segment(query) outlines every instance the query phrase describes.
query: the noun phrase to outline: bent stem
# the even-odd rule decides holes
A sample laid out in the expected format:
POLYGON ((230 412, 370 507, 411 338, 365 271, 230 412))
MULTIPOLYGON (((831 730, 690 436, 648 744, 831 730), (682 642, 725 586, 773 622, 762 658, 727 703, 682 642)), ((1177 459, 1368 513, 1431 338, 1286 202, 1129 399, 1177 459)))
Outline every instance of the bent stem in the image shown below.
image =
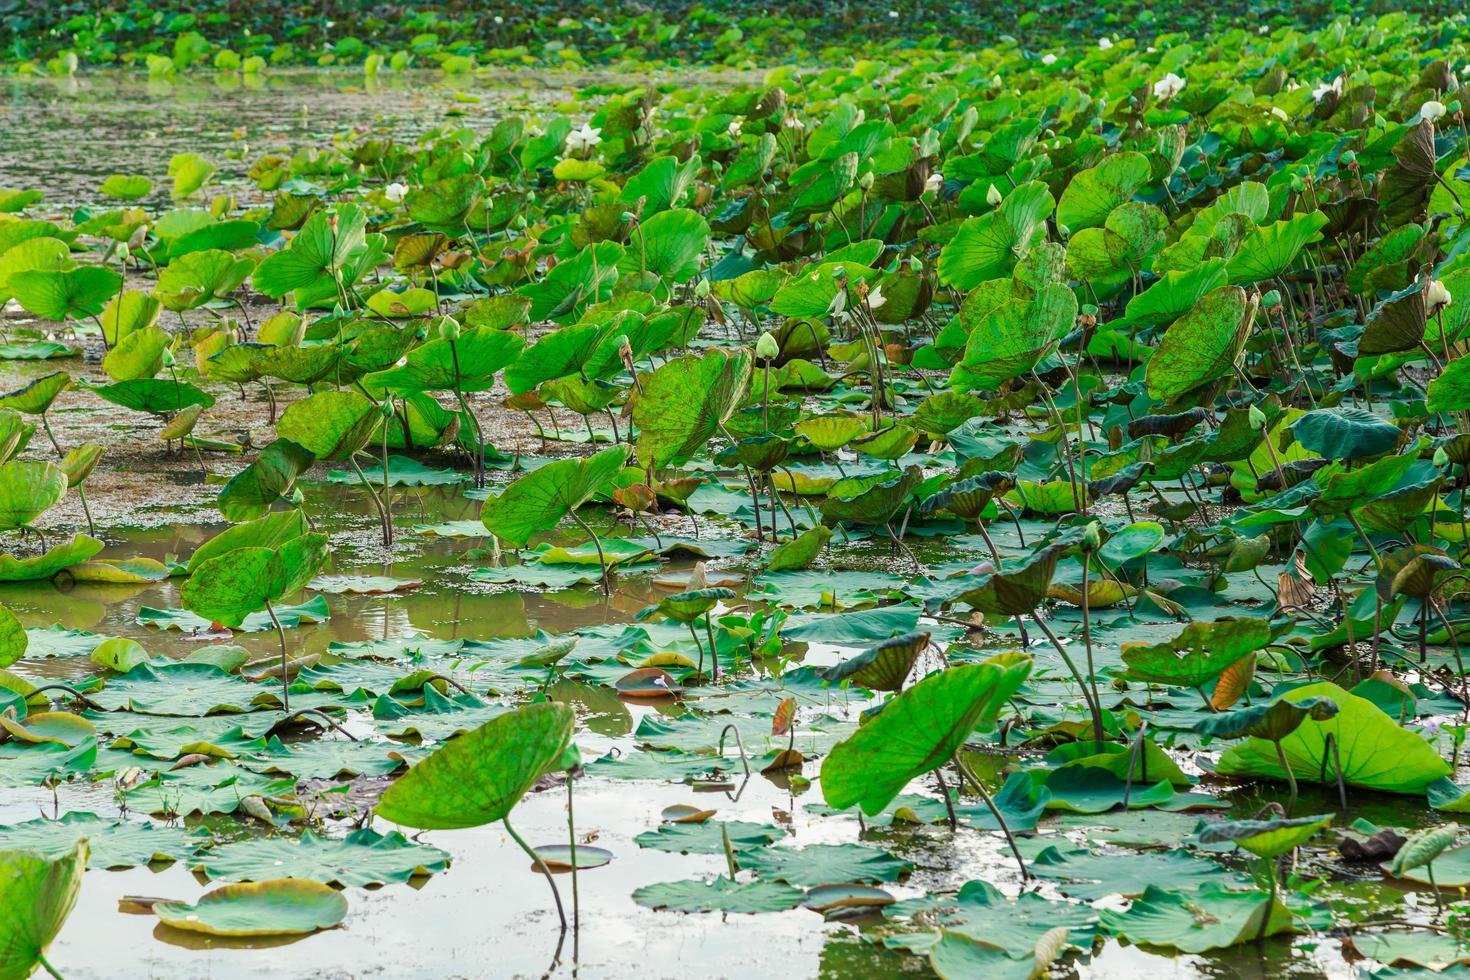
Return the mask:
POLYGON ((957 750, 952 759, 964 779, 968 780, 980 796, 982 800, 995 818, 1017 862, 1023 882, 1029 881, 1031 877, 1025 866, 1024 859, 1013 835, 1000 811, 977 777, 968 767, 957 750))
POLYGON ((1074 679, 1078 683, 1089 710, 1094 731, 1094 744, 1097 750, 1101 751, 1103 732, 1103 724, 1099 702, 1094 699, 1091 689, 1067 651, 1044 621, 1034 610, 1030 614, 1032 619, 1048 638, 1059 653, 1074 679))
POLYGON ((694 627, 692 620, 685 624, 689 630, 699 652, 699 660, 697 670, 699 674, 703 675, 704 647, 700 640, 697 632, 694 627))
POLYGON ((89 533, 95 536, 96 532, 95 526, 86 497, 84 487, 79 482, 76 487, 81 505, 88 524, 89 533))
POLYGON ((269 600, 265 604, 265 608, 277 633, 280 645, 280 654, 283 710, 290 713, 289 690, 289 682, 287 666, 288 659, 286 639, 283 628, 280 623, 269 600))
POLYGON ((49 962, 43 954, 37 954, 37 961, 48 974, 56 980, 65 980, 62 976, 49 962))
POLYGON ((515 842, 532 860, 534 865, 546 879, 552 891, 561 926, 561 931, 565 932, 567 928, 567 921, 559 892, 551 872, 542 859, 520 836, 510 824, 508 817, 503 817, 501 821, 508 833, 515 842))
POLYGON ((610 573, 599 538, 596 534, 573 509, 570 514, 575 523, 589 535, 596 549, 601 570, 601 582, 602 590, 605 596, 610 595, 610 573))
POLYGON ((1294 772, 1287 759, 1282 741, 1278 740, 1273 742, 1279 762, 1285 774, 1289 789, 1289 795, 1285 810, 1285 816, 1289 818, 1292 814, 1298 797, 1298 786, 1294 772))
POLYGON ((391 519, 381 498, 368 479, 353 455, 349 457, 349 461, 363 487, 367 490, 371 497, 379 516, 384 546, 392 546, 392 536, 391 519))

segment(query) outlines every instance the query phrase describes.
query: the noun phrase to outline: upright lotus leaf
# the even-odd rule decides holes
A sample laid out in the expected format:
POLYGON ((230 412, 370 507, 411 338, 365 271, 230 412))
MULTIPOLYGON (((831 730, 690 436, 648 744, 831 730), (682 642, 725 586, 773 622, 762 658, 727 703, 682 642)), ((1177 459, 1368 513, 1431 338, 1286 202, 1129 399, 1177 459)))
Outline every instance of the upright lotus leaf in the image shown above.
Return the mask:
POLYGON ((1018 654, 1005 654, 980 663, 955 665, 928 676, 886 703, 881 711, 847 739, 835 745, 821 767, 821 786, 826 803, 841 810, 857 804, 870 816, 881 812, 912 780, 947 763, 973 732, 990 728, 1008 698, 1014 694, 1030 674, 1032 659, 1018 654))
POLYGON ((220 491, 217 504, 222 516, 231 521, 247 521, 259 518, 268 512, 274 503, 291 495, 297 480, 310 470, 316 459, 313 454, 291 440, 282 438, 269 443, 250 464, 232 477, 220 491))
POLYGON ((909 501, 914 491, 923 481, 923 470, 916 465, 898 473, 880 473, 865 477, 853 477, 837 481, 828 490, 828 495, 817 502, 826 521, 882 526, 888 523, 909 501))
POLYGON ((474 731, 446 743, 403 775, 385 792, 376 810, 378 816, 392 822, 421 829, 455 829, 479 826, 504 819, 536 780, 559 761, 571 740, 576 715, 567 705, 556 702, 541 702, 527 705, 492 719, 474 731))
MULTIPOLYGON (((44 959, 47 948, 59 932, 76 903, 88 857, 87 840, 79 840, 67 856, 51 859, 36 852, 15 850, 0 851, 0 907, 7 911, 0 919, 0 977, 4 980, 25 980, 44 959)), ((47 965, 48 973, 59 975, 47 965)))
POLYGON ((1036 180, 1014 188, 994 211, 965 221, 941 250, 938 267, 940 282, 967 291, 986 281, 1009 276, 1021 258, 1046 236, 1045 218, 1052 212, 1054 200, 1046 185, 1036 180))
POLYGON ((43 415, 50 407, 58 395, 72 385, 72 378, 67 372, 55 372, 39 378, 19 389, 0 395, 0 408, 10 408, 28 415, 43 415))
POLYGON ((1229 666, 1266 645, 1271 640, 1271 628, 1266 620, 1228 617, 1210 622, 1192 621, 1176 637, 1156 644, 1123 643, 1122 658, 1127 668, 1127 678, 1137 681, 1191 688, 1197 688, 1214 679, 1229 666))
POLYGON ((249 547, 275 548, 287 541, 306 534, 309 529, 305 515, 298 509, 267 514, 257 519, 233 525, 201 544, 192 555, 188 564, 188 570, 191 574, 203 563, 232 550, 249 547))
POLYGON ((633 420, 638 429, 637 448, 640 462, 647 467, 663 467, 681 464, 706 449, 710 441, 740 405, 750 384, 753 368, 753 356, 747 348, 732 352, 712 348, 701 355, 690 354, 666 363, 641 381, 642 389, 633 402, 633 420))
POLYGON ((19 660, 25 653, 29 643, 28 633, 8 607, 0 606, 0 668, 6 668, 19 660))
POLYGON ((462 332, 456 340, 440 338, 432 340, 409 352, 405 363, 367 376, 364 383, 371 389, 392 391, 396 393, 439 391, 477 392, 487 390, 495 385, 495 373, 515 361, 521 352, 524 342, 520 334, 483 327, 462 332))
POLYGON ((832 683, 850 681, 861 688, 884 691, 897 691, 902 687, 919 657, 929 645, 930 634, 926 632, 913 632, 888 639, 865 651, 825 670, 822 674, 823 679, 832 683))
POLYGON ((453 229, 456 233, 463 230, 466 218, 482 200, 486 190, 485 179, 477 173, 451 176, 411 190, 405 197, 403 204, 412 219, 428 227, 453 229))
POLYGON ((269 256, 253 271, 252 282, 256 290, 273 298, 279 298, 294 290, 310 289, 332 283, 339 278, 352 253, 364 246, 367 215, 355 205, 345 205, 332 215, 320 210, 309 217, 287 247, 269 256))
POLYGON ((197 903, 156 902, 152 910, 164 924, 173 928, 215 936, 233 937, 299 935, 335 927, 346 916, 348 901, 343 895, 329 885, 309 879, 283 878, 226 885, 206 893, 197 903))
POLYGON ((532 321, 551 319, 563 324, 576 321, 587 307, 608 299, 619 277, 619 265, 625 254, 624 247, 610 240, 588 244, 575 258, 559 263, 538 281, 519 287, 516 293, 532 302, 529 316, 532 321))
POLYGON ((1191 954, 1226 948, 1293 931, 1292 912, 1273 895, 1265 898, 1259 893, 1232 892, 1213 884, 1191 895, 1150 885, 1141 897, 1133 901, 1127 911, 1105 910, 1100 913, 1103 925, 1110 931, 1140 945, 1176 949, 1191 954))
POLYGON ((1259 857, 1275 858, 1287 853, 1304 843, 1329 825, 1334 818, 1333 814, 1295 818, 1278 817, 1264 820, 1222 820, 1209 822, 1200 831, 1198 836, 1201 843, 1210 844, 1230 842, 1259 857))
POLYGON ((319 572, 327 557, 328 550, 326 534, 308 533, 273 547, 246 547, 234 549, 199 564, 181 588, 181 599, 186 608, 204 618, 231 628, 238 628, 246 617, 298 591, 319 572))
POLYGON ((1116 207, 1132 199, 1135 193, 1151 178, 1151 167, 1146 157, 1140 153, 1129 151, 1108 156, 1095 166, 1078 172, 1067 185, 1057 205, 1056 222, 1074 234, 1085 228, 1102 225, 1116 207))
POLYGON ((1230 282, 1236 284, 1250 283, 1273 279, 1288 271, 1306 246, 1322 239, 1322 229, 1328 222, 1327 216, 1319 211, 1297 213, 1292 218, 1254 229, 1241 242, 1228 267, 1230 282))
POLYGON ((608 334, 607 329, 590 323, 580 323, 546 333, 534 344, 520 352, 515 361, 504 370, 504 378, 507 386, 514 395, 531 391, 539 384, 577 373, 588 361, 608 334))
POLYGON ((978 577, 976 585, 958 596, 956 600, 967 604, 986 615, 1002 619, 1031 613, 1045 598, 1063 548, 1054 546, 1045 549, 1030 557, 1023 565, 1004 571, 995 571, 978 577))
POLYGON ((123 285, 122 276, 112 269, 104 266, 80 266, 66 271, 46 270, 30 270, 18 272, 9 277, 8 288, 20 304, 28 311, 43 318, 59 322, 98 316, 123 285))
POLYGON ((170 348, 173 338, 165 331, 155 326, 141 329, 130 333, 109 350, 103 359, 103 370, 115 381, 127 381, 151 378, 163 368, 164 352, 170 348))
MULTIPOLYGON (((1385 792, 1422 795, 1429 784, 1450 774, 1450 768, 1431 745, 1415 733, 1405 729, 1373 703, 1326 681, 1298 687, 1283 696, 1298 703, 1314 698, 1328 698, 1339 706, 1339 713, 1323 721, 1307 720, 1279 743, 1296 778, 1331 785, 1335 782, 1339 762, 1343 779, 1347 784, 1385 792), (1331 735, 1337 753, 1326 744, 1331 735)), ((1222 754, 1217 771, 1225 776, 1256 776, 1284 779, 1286 775, 1278 759, 1276 745, 1262 738, 1251 738, 1222 754)))
POLYGON ((1006 303, 985 316, 971 330, 962 359, 951 374, 951 386, 959 391, 996 389, 1002 382, 1025 376, 1055 349, 1060 340, 1074 328, 1078 307, 1075 294, 1066 285, 1054 283, 1043 286, 1028 304, 1006 303))
POLYGON ((289 406, 282 415, 276 426, 277 436, 291 441, 323 461, 348 460, 366 444, 378 422, 377 405, 364 395, 352 390, 330 390, 315 393, 289 406))
POLYGON ((193 252, 174 258, 160 273, 154 294, 163 307, 172 311, 182 311, 199 308, 212 301, 223 298, 241 286, 255 269, 255 260, 239 257, 222 249, 207 249, 193 252))
POLYGON ((1148 362, 1146 376, 1149 393, 1160 401, 1170 402, 1200 386, 1231 373, 1248 337, 1258 301, 1238 286, 1226 286, 1209 293, 1192 309, 1170 325, 1148 362))
POLYGON ((142 378, 103 386, 87 387, 88 391, 109 402, 131 410, 166 416, 181 411, 193 405, 200 405, 207 408, 214 404, 214 397, 193 385, 160 378, 142 378))
POLYGON ((1291 424, 1291 430, 1297 442, 1315 454, 1327 459, 1350 461, 1380 456, 1394 449, 1401 435, 1399 427, 1365 409, 1350 407, 1332 407, 1308 411, 1291 424))
POLYGON ((696 274, 710 237, 710 230, 706 220, 696 212, 684 208, 658 212, 634 227, 620 265, 621 272, 626 275, 651 272, 673 283, 682 283, 696 274))
POLYGON ((25 527, 63 498, 67 488, 67 475, 57 464, 49 461, 13 460, 0 465, 0 530, 10 530, 25 527))
POLYGON ((559 460, 524 474, 499 495, 486 501, 481 512, 481 521, 496 536, 516 547, 525 547, 535 533, 553 528, 611 481, 626 463, 630 450, 620 445, 602 451, 587 459, 559 460))
POLYGON ((1295 700, 1282 697, 1274 700, 1228 711, 1212 713, 1195 724, 1194 730, 1207 737, 1232 739, 1243 737, 1254 737, 1277 743, 1293 732, 1306 720, 1325 721, 1337 715, 1338 705, 1329 698, 1324 697, 1295 700))

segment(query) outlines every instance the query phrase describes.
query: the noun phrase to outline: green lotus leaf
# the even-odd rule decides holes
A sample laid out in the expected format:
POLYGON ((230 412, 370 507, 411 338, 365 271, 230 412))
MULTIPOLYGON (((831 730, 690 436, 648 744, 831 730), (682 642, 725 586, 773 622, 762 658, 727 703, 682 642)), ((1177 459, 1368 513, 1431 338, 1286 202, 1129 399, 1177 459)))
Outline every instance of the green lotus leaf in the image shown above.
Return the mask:
POLYGON ((1051 284, 1041 288, 1029 303, 1006 303, 981 319, 970 332, 963 357, 951 374, 951 385, 961 391, 995 389, 1003 382, 1026 375, 1054 350, 1060 339, 1073 329, 1078 307, 1075 295, 1065 285, 1051 284))
POLYGON ((291 441, 321 461, 347 460, 366 444, 378 422, 377 405, 370 399, 354 390, 333 390, 318 392, 290 405, 277 422, 276 429, 278 437, 291 441))
POLYGON ((1103 224, 1115 208, 1128 201, 1151 177, 1151 168, 1146 157, 1136 152, 1123 152, 1108 156, 1097 165, 1081 171, 1068 183, 1057 205, 1056 218, 1058 224, 1067 228, 1074 234, 1083 229, 1103 224))
POLYGON ((803 900, 803 890, 782 883, 762 881, 740 883, 725 877, 718 877, 709 882, 692 879, 641 886, 633 892, 633 899, 638 904, 651 909, 684 912, 714 912, 751 914, 783 911, 794 908, 803 900))
POLYGON ((946 763, 973 732, 990 728, 1007 700, 1030 675, 1031 659, 1017 655, 1004 655, 982 663, 957 665, 932 674, 887 702, 883 710, 849 738, 835 746, 823 762, 821 770, 822 791, 827 804, 842 810, 857 803, 868 816, 879 813, 912 780, 946 763))
POLYGON ((29 637, 25 629, 8 607, 0 606, 0 668, 7 668, 25 655, 29 642, 29 637))
POLYGON ((742 869, 752 871, 762 880, 780 881, 803 887, 852 882, 894 882, 913 870, 913 864, 880 850, 853 844, 830 845, 816 844, 799 848, 763 847, 741 854, 738 860, 742 869))
POLYGON ((620 265, 621 272, 626 275, 651 272, 674 283, 682 283, 698 273, 701 259, 709 241, 710 231, 708 223, 696 212, 684 208, 657 212, 634 227, 620 265))
POLYGON ((1151 683, 1191 688, 1198 688, 1217 677, 1229 666, 1266 645, 1271 639, 1271 627, 1264 619, 1226 618, 1208 622, 1191 622, 1174 638, 1157 644, 1123 643, 1122 656, 1130 679, 1151 683))
POLYGON ((413 767, 386 791, 376 811, 380 818, 420 829, 452 829, 479 826, 503 819, 537 779, 560 759, 571 740, 575 717, 571 709, 557 701, 531 704, 493 718, 476 730, 447 743, 413 767))
POLYGON ((486 500, 481 512, 481 518, 486 528, 498 537, 517 547, 525 547, 535 533, 553 528, 611 481, 626 463, 630 450, 625 446, 617 446, 600 452, 590 458, 559 460, 524 474, 497 496, 486 500))
POLYGON ((372 389, 398 392, 449 391, 475 392, 489 389, 495 385, 495 373, 515 361, 525 343, 519 334, 487 328, 479 328, 463 332, 457 340, 435 339, 409 352, 406 363, 368 376, 365 382, 372 389))
POLYGON ((1197 723, 1194 729, 1201 734, 1217 738, 1255 737, 1276 743, 1291 734, 1306 720, 1325 721, 1336 715, 1339 706, 1327 697, 1293 700, 1282 697, 1271 701, 1211 714, 1197 723))
POLYGON ((66 474, 57 464, 47 461, 13 460, 0 465, 0 530, 10 530, 27 526, 63 498, 68 486, 66 474))
POLYGON ((1150 395, 1163 401, 1170 402, 1203 385, 1230 373, 1245 344, 1255 313, 1256 302, 1239 287, 1231 286, 1218 289, 1206 295, 1188 312, 1171 324, 1148 362, 1147 381, 1150 395))
POLYGON ((773 572, 804 569, 809 566, 827 545, 834 533, 828 528, 818 525, 803 532, 799 536, 776 547, 767 558, 766 571, 773 572))
POLYGON ((281 878, 266 881, 227 885, 208 892, 196 903, 160 902, 154 904, 153 911, 164 924, 173 928, 216 936, 266 936, 306 934, 338 926, 347 913, 347 899, 330 886, 309 879, 281 878))
POLYGON ((1399 427, 1364 409, 1345 407, 1315 409, 1298 417, 1291 425, 1291 430, 1297 441, 1309 451, 1330 460, 1356 460, 1378 456, 1393 450, 1402 434, 1399 427))
POLYGON ((308 830, 299 837, 248 838, 202 851, 191 867, 211 880, 268 882, 286 873, 292 877, 330 885, 357 887, 407 881, 447 869, 450 856, 440 849, 408 840, 398 832, 382 834, 366 827, 341 838, 320 837, 308 830))
POLYGON ((856 477, 840 480, 829 488, 827 496, 817 502, 825 520, 862 524, 883 525, 890 521, 909 500, 912 493, 924 479, 922 471, 917 465, 899 473, 882 473, 867 477, 856 477))
POLYGON ((226 296, 241 286, 256 268, 254 259, 237 257, 228 250, 210 248, 176 256, 160 273, 154 294, 165 308, 174 312, 195 309, 226 296))
POLYGON ((270 255, 253 271, 252 284, 257 291, 273 298, 279 298, 292 291, 318 288, 324 283, 335 288, 335 281, 354 252, 365 248, 366 214, 355 205, 344 205, 333 216, 319 210, 308 219, 286 248, 270 255))
POLYGON ((0 408, 9 408, 28 415, 45 414, 60 392, 72 386, 72 377, 65 372, 56 372, 41 377, 19 389, 0 395, 0 408))
POLYGON ((61 322, 71 319, 83 319, 99 315, 122 286, 124 280, 115 270, 101 266, 81 266, 65 271, 34 269, 15 272, 8 277, 7 288, 27 311, 46 319, 61 322))
POLYGON ((1023 565, 978 576, 975 585, 955 598, 990 617, 1005 618, 1031 613, 1046 597, 1062 548, 1049 547, 1031 556, 1023 565))
POLYGON ((90 386, 87 390, 109 402, 131 410, 160 415, 170 415, 195 405, 207 408, 213 406, 215 400, 212 395, 190 384, 155 378, 144 378, 100 386, 90 386))
POLYGON ((822 677, 832 683, 851 681, 854 685, 871 690, 898 691, 911 672, 919 657, 929 645, 930 634, 926 632, 915 632, 891 638, 824 671, 822 677))
POLYGON ((102 550, 103 544, 99 539, 83 534, 77 534, 67 541, 53 547, 43 554, 19 560, 10 554, 0 554, 0 582, 38 581, 50 578, 63 569, 88 560, 102 550))
MULTIPOLYGON (((1392 793, 1423 794, 1428 785, 1451 773, 1448 765, 1427 741, 1400 726, 1372 702, 1352 694, 1329 682, 1319 682, 1292 689, 1283 697, 1296 702, 1325 697, 1340 706, 1337 715, 1323 721, 1307 720, 1279 743, 1297 779, 1329 784, 1336 782, 1337 765, 1325 740, 1332 735, 1346 784, 1392 793)), ((1226 776, 1258 776, 1284 780, 1285 776, 1277 757, 1276 744, 1261 738, 1253 738, 1226 751, 1219 760, 1218 771, 1226 776)))
POLYGON ((1124 913, 1105 909, 1101 914, 1102 923, 1110 931, 1141 945, 1177 949, 1184 952, 1201 953, 1254 941, 1259 937, 1294 932, 1291 912, 1276 898, 1265 899, 1258 893, 1239 893, 1212 886, 1187 895, 1150 886, 1124 913))
POLYGON ((1319 211, 1296 213, 1292 218, 1254 229, 1243 238, 1228 267, 1229 281, 1234 284, 1250 283, 1273 279, 1288 271, 1306 246, 1322 239, 1322 230, 1328 222, 1327 216, 1319 211))
POLYGON ((1259 857, 1275 858, 1287 853, 1304 843, 1330 824, 1334 818, 1333 814, 1294 818, 1277 817, 1263 820, 1228 820, 1209 822, 1200 831, 1198 837, 1201 843, 1209 844, 1230 842, 1259 857))
POLYGON ((282 438, 269 443, 250 464, 232 477, 220 491, 217 503, 222 516, 231 521, 250 521, 266 515, 274 503, 290 496, 298 479, 310 470, 315 461, 313 454, 291 440, 282 438))
POLYGON ((291 539, 274 548, 258 547, 236 548, 199 564, 182 587, 180 595, 186 608, 204 618, 231 628, 239 627, 247 616, 301 590, 320 570, 328 555, 327 536, 319 533, 309 533, 291 539))
POLYGON ((109 345, 114 345, 132 332, 155 324, 162 309, 162 303, 152 295, 132 290, 126 290, 115 295, 100 316, 104 337, 109 345))
POLYGON ((938 266, 940 282, 967 291, 986 281, 1009 276, 1020 258, 1046 237, 1046 217, 1052 213, 1054 200, 1046 185, 1034 180, 1012 190, 997 209, 983 216, 966 220, 941 251, 938 266))
POLYGON ((129 333, 103 357, 103 370, 115 381, 128 381, 151 378, 162 368, 164 352, 171 346, 172 339, 168 333, 157 327, 146 327, 129 333))
POLYGON ((0 978, 21 980, 31 974, 60 930, 76 903, 88 857, 87 841, 78 841, 69 854, 53 859, 31 851, 15 850, 0 851, 0 905, 9 911, 0 926, 0 978))
POLYGON ((642 381, 642 390, 634 402, 633 419, 638 429, 637 447, 640 461, 646 466, 661 467, 681 464, 706 449, 710 441, 739 406, 749 385, 752 372, 752 355, 748 349, 742 348, 734 352, 710 350, 701 355, 690 354, 667 362, 642 381))

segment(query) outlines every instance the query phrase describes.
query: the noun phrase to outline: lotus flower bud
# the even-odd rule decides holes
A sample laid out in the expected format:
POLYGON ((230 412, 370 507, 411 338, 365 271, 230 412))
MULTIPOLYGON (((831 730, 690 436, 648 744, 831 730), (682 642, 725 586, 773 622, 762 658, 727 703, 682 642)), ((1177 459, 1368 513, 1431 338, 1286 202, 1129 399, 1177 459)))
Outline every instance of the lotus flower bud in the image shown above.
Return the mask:
POLYGON ((1264 412, 1253 404, 1248 411, 1248 419, 1250 426, 1254 429, 1259 431, 1264 429, 1268 421, 1264 412))
POLYGON ((1089 555, 1097 551, 1101 546, 1101 527, 1098 521, 1091 521, 1083 530, 1081 545, 1083 552, 1089 555))
POLYGON ((437 328, 438 338, 452 342, 459 339, 461 332, 460 324, 451 317, 443 317, 438 321, 437 328))
POLYGON ((1449 306, 1452 302, 1452 295, 1440 280, 1430 280, 1425 289, 1425 304, 1428 312, 1434 312, 1440 308, 1449 306))
POLYGON ((702 299, 708 296, 710 291, 710 285, 708 279, 700 279, 696 284, 694 288, 694 293, 697 298, 702 299))
POLYGON ((160 361, 164 368, 170 368, 174 366, 176 362, 172 349, 165 347, 161 353, 160 361))
POLYGON ((1003 201, 1003 196, 992 182, 987 192, 986 200, 989 205, 993 207, 997 206, 1003 201))
POLYGON ((1436 100, 1428 100, 1423 103, 1420 110, 1420 119, 1434 122, 1444 116, 1446 112, 1446 108, 1443 103, 1436 100))
POLYGON ((1448 454, 1442 446, 1435 450, 1433 457, 1433 463, 1436 467, 1443 468, 1447 466, 1450 462, 1448 454))
POLYGON ((1345 166, 1351 168, 1355 168, 1357 163, 1356 153, 1351 150, 1347 150, 1339 155, 1339 162, 1345 166))
POLYGON ((385 398, 379 406, 378 410, 381 418, 386 420, 393 418, 395 413, 392 398, 385 398))
POLYGON ((864 191, 870 190, 874 183, 874 174, 870 171, 863 174, 858 180, 859 187, 864 191))
POLYGON ((756 348, 756 356, 763 361, 772 361, 780 354, 780 346, 777 339, 767 330, 761 334, 757 341, 756 348))

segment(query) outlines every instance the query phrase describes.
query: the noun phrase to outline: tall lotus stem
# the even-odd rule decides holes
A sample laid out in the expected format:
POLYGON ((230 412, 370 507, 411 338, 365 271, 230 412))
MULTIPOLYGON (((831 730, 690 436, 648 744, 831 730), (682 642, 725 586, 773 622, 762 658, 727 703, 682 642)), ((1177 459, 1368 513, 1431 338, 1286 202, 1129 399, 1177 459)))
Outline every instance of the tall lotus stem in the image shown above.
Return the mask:
POLYGON ((590 537, 597 552, 601 573, 601 584, 604 595, 610 595, 610 571, 599 539, 595 532, 589 527, 573 509, 570 514, 573 519, 590 537))
POLYGON ((1018 864, 1023 883, 1031 877, 1025 866, 1024 859, 1004 817, 975 774, 970 770, 957 751, 952 758, 964 778, 968 779, 996 820, 1018 864))
POLYGON ((1095 744, 1100 743, 1104 729, 1099 701, 1093 698, 1092 690, 1065 648, 1044 621, 1034 610, 1030 614, 1032 619, 1048 638, 1057 650, 1075 681, 1079 684, 1091 715, 1095 744))
POLYGON ((559 892, 551 872, 540 855, 535 852, 519 835, 510 824, 507 816, 501 821, 508 833, 515 842, 532 860, 536 868, 546 879, 552 891, 557 912, 560 919, 561 929, 564 933, 567 928, 567 921, 559 892))
POLYGON ((265 604, 265 608, 277 633, 280 645, 280 655, 283 709, 290 713, 289 690, 289 674, 287 668, 288 659, 286 639, 283 628, 280 623, 269 600, 265 604))

